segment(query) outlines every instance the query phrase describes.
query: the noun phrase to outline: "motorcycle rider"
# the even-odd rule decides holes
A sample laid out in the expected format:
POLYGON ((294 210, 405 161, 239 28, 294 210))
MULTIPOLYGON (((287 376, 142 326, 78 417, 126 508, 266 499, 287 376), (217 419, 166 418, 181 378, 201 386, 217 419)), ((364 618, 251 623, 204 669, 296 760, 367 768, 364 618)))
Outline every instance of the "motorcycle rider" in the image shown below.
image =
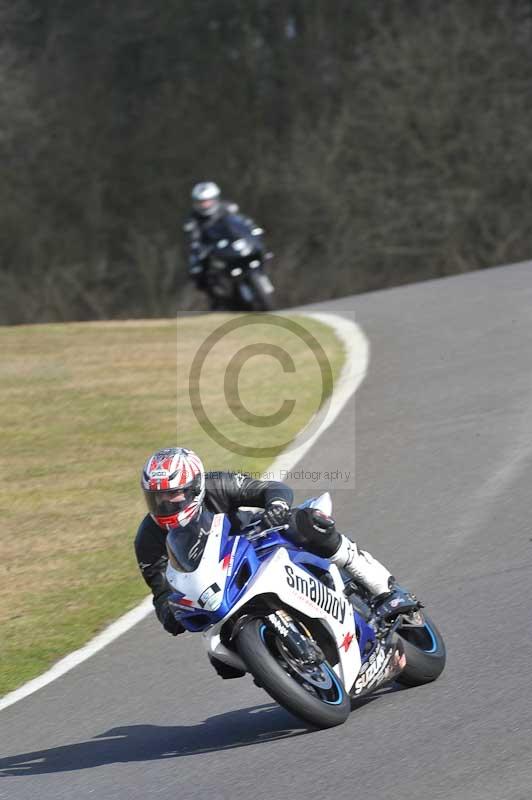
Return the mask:
POLYGON ((169 555, 172 564, 193 572, 201 559, 213 514, 226 512, 234 525, 238 526, 237 509, 242 506, 264 508, 263 519, 265 527, 290 524, 285 534, 293 543, 319 556, 327 558, 368 589, 373 598, 376 612, 384 615, 417 607, 412 598, 394 587, 394 578, 387 569, 367 552, 358 549, 356 544, 338 532, 332 519, 316 509, 299 509, 291 511, 293 492, 289 486, 281 482, 258 480, 246 475, 227 472, 205 472, 202 462, 193 451, 178 446, 156 451, 146 462, 142 471, 141 484, 149 512, 140 524, 135 541, 136 556, 141 573, 152 592, 156 614, 163 627, 174 636, 184 631, 184 627, 174 616, 168 601, 173 590, 166 578, 166 569, 169 555))
MULTIPOLYGON (((211 181, 206 181, 195 184, 191 192, 192 210, 182 227, 185 233, 188 262, 188 273, 198 289, 206 290, 206 271, 208 266, 209 254, 206 250, 206 233, 211 226, 229 214, 235 214, 239 213, 239 207, 236 203, 225 201, 221 198, 221 191, 217 184, 211 181)), ((242 221, 251 228, 255 227, 255 223, 251 218, 242 216, 242 221)))

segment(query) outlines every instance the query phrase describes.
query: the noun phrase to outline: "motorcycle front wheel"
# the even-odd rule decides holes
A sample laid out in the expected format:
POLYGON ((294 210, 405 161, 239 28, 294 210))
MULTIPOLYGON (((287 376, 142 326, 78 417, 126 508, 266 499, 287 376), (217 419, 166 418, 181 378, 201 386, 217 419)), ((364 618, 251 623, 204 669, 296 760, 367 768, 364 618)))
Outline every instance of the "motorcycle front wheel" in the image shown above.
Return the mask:
POLYGON ((329 728, 343 723, 348 718, 351 708, 350 699, 341 681, 332 668, 326 661, 316 664, 305 664, 294 658, 284 645, 281 638, 261 619, 255 618, 248 621, 239 633, 236 642, 238 652, 258 684, 278 703, 299 718, 318 728, 329 728))
POLYGON ((268 278, 262 273, 253 272, 248 278, 253 294, 253 310, 267 312, 274 310, 274 305, 273 292, 267 292, 264 284, 266 280, 270 283, 268 278))

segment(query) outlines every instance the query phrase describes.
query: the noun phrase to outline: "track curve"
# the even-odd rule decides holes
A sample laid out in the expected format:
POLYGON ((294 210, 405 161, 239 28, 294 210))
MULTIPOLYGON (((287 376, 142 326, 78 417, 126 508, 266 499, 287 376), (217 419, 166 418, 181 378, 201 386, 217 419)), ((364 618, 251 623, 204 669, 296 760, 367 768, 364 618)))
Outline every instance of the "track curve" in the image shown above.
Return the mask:
MULTIPOLYGON (((175 640, 163 634, 156 620, 149 618, 107 648, 54 683, 0 713, 0 798, 96 798, 112 799, 178 796, 180 800, 211 796, 217 800, 336 797, 340 800, 362 794, 369 798, 456 798, 474 800, 528 800, 532 778, 529 744, 532 736, 532 705, 528 674, 532 658, 532 639, 528 603, 532 550, 528 503, 532 463, 532 264, 527 263, 320 304, 313 308, 356 317, 371 342, 369 374, 356 396, 356 492, 340 487, 333 493, 338 526, 366 546, 421 596, 446 638, 449 664, 438 682, 411 690, 385 692, 355 711, 345 725, 328 731, 310 733, 247 679, 221 682, 205 660, 200 638, 187 634, 175 640)), ((311 470, 334 454, 339 469, 352 463, 353 454, 345 450, 352 433, 352 408, 347 407, 300 465, 311 470)))

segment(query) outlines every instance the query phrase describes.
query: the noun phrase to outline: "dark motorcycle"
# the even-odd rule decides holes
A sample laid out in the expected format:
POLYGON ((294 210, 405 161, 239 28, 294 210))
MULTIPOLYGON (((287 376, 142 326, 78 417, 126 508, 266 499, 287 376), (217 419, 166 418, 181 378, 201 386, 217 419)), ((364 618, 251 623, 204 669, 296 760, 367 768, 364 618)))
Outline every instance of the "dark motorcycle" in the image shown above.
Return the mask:
POLYGON ((273 256, 266 252, 262 239, 263 229, 251 224, 238 214, 228 214, 204 231, 204 249, 203 253, 207 266, 205 282, 207 292, 211 300, 211 308, 241 311, 269 311, 273 309, 274 287, 264 269, 265 262, 273 256))

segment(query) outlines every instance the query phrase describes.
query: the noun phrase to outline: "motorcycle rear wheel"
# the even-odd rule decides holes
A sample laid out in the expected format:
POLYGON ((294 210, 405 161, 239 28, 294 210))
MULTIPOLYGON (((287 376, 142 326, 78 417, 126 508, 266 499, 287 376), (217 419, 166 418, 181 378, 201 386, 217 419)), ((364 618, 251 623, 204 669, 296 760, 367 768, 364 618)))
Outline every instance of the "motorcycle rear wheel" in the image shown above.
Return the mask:
POLYGON ((236 642, 239 653, 258 684, 278 703, 296 716, 317 728, 329 728, 343 723, 348 717, 351 709, 349 696, 342 683, 330 665, 325 661, 318 665, 306 666, 296 662, 282 645, 282 640, 266 624, 262 619, 255 618, 248 621, 239 633, 236 642))
POLYGON ((416 686, 431 682, 437 679, 444 669, 446 661, 446 648, 442 637, 437 627, 427 615, 423 614, 424 625, 418 626, 405 625, 398 628, 397 632, 402 642, 406 659, 406 665, 404 669, 396 679, 398 683, 407 686, 416 686))

